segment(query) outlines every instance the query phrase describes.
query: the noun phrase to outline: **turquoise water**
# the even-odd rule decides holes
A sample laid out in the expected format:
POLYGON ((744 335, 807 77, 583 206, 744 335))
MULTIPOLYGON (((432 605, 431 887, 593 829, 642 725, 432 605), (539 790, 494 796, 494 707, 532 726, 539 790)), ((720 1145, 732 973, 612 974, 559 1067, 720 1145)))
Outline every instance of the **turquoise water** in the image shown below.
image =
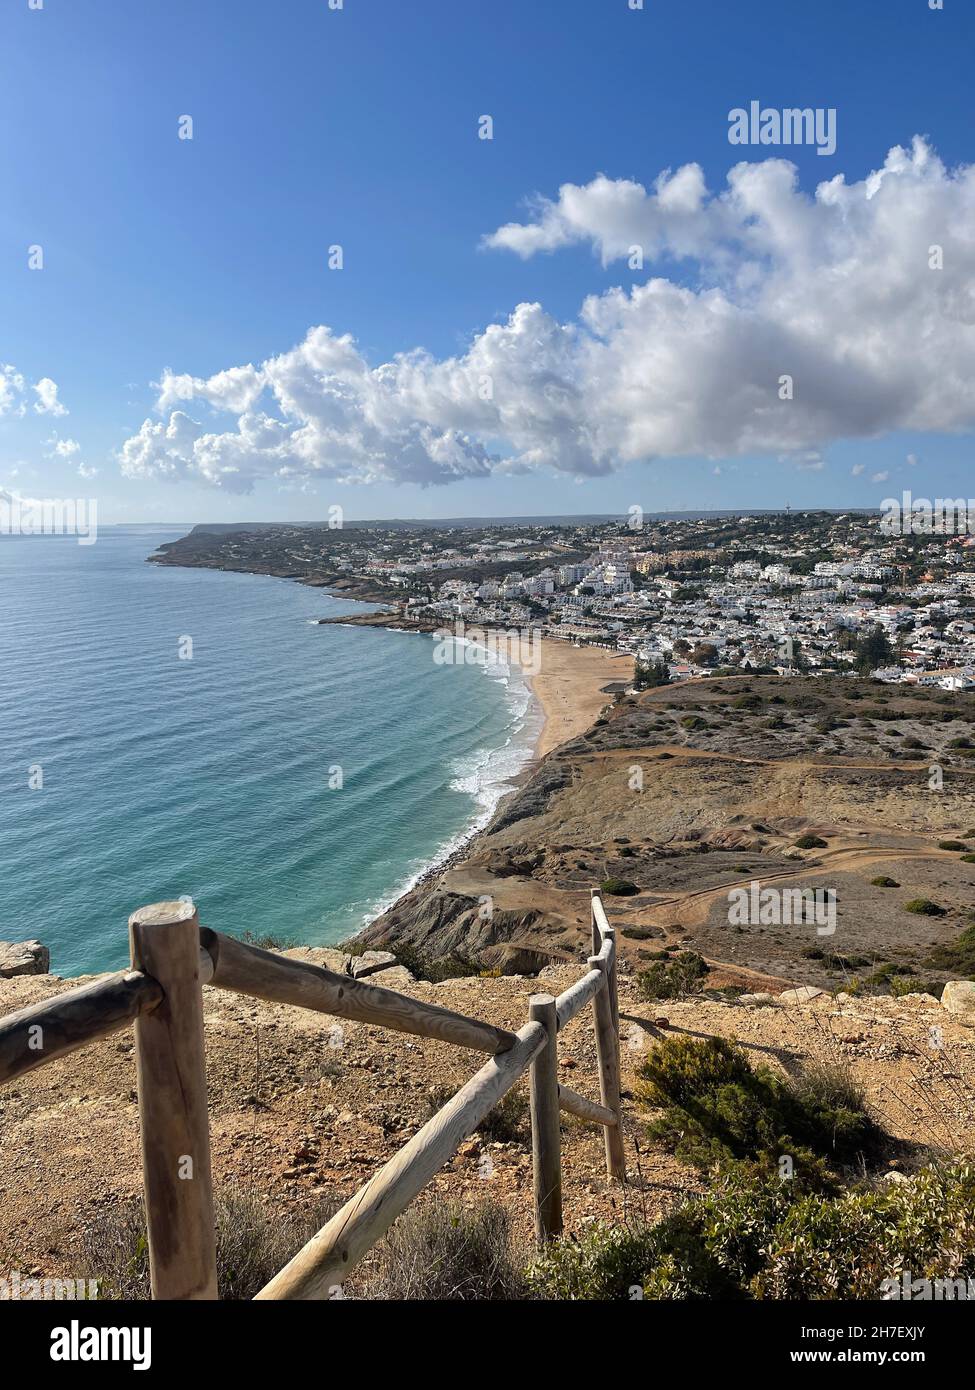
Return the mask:
POLYGON ((523 762, 538 720, 524 682, 504 667, 434 664, 432 639, 414 634, 313 625, 312 618, 351 611, 356 605, 281 579, 147 565, 144 558, 179 528, 104 528, 92 547, 67 537, 0 538, 0 843, 3 855, 1 938, 38 938, 51 948, 53 971, 66 975, 119 967, 127 962, 126 917, 142 903, 190 894, 203 922, 221 931, 277 932, 314 945, 343 940, 488 813, 523 762), (178 659, 183 637, 192 637, 192 660, 178 659), (329 788, 330 768, 342 769, 342 788, 329 788))

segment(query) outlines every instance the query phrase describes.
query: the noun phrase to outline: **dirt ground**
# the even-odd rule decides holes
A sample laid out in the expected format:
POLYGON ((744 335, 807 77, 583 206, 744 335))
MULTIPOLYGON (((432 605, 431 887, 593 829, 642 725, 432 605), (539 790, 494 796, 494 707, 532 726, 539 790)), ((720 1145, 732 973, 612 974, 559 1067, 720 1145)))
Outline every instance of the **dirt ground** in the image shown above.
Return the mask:
MULTIPOLYGON (((457 1048, 346 1022, 337 1036, 329 1018, 206 989, 206 1033, 215 1184, 256 1192, 281 1211, 350 1195, 430 1117, 432 1092, 457 1086, 476 1070, 482 1060, 457 1048)), ((824 995, 807 1005, 757 1007, 702 999, 648 1006, 627 971, 620 978, 625 1143, 631 1182, 626 1188, 606 1182, 601 1134, 570 1117, 563 1117, 563 1171, 566 1227, 575 1231, 594 1219, 661 1215, 700 1185, 697 1176, 641 1137, 644 1114, 634 1093, 637 1066, 660 1036, 717 1034, 738 1039, 752 1058, 791 1071, 810 1059, 846 1059, 865 1086, 872 1109, 892 1137, 951 1150, 975 1143, 975 1031, 956 1023, 933 1000, 837 999, 824 995)), ((75 1274, 79 1233, 99 1211, 141 1190, 132 1034, 124 1032, 29 1074, 0 1093, 0 1268, 66 1276, 75 1274)), ((531 1241, 531 1158, 525 1122, 519 1134, 500 1142, 475 1137, 435 1180, 430 1191, 473 1203, 489 1194, 506 1204, 519 1242, 531 1241)), ((514 1028, 525 1022, 529 994, 545 988, 556 994, 578 976, 578 966, 558 966, 540 980, 508 977, 407 985, 416 996, 514 1028)), ((598 1096, 591 1018, 586 1010, 560 1035, 560 1076, 573 1090, 598 1096)), ((3 1014, 67 986, 49 976, 0 981, 0 1010, 3 1014)), ((293 954, 324 961, 327 953, 304 950, 293 954)))

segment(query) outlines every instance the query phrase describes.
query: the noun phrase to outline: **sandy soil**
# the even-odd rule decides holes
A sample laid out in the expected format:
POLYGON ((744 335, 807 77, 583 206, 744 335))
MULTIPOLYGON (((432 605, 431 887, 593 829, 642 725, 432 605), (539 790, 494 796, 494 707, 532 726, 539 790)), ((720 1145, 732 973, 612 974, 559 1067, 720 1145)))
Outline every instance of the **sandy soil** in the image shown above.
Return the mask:
POLYGON ((574 647, 571 643, 554 640, 542 640, 540 671, 530 679, 532 688, 546 718, 536 749, 536 756, 540 758, 563 742, 584 733, 611 699, 602 690, 608 683, 632 680, 634 663, 631 657, 596 647, 574 647))

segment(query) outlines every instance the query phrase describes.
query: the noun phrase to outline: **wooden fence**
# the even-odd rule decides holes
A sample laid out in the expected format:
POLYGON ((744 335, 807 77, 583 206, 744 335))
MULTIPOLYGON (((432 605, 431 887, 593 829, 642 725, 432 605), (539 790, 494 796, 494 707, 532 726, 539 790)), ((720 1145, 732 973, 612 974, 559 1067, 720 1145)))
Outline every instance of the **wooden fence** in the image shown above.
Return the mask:
POLYGON ((603 1127, 607 1175, 626 1180, 620 1118, 620 1077, 615 935, 597 892, 592 895, 592 950, 586 973, 557 998, 542 993, 530 997, 527 1022, 516 1034, 479 1020, 200 928, 194 905, 169 901, 142 908, 129 918, 131 967, 0 1019, 0 1084, 134 1023, 143 1171, 153 1299, 213 1299, 218 1298, 205 1064, 202 984, 448 1042, 490 1055, 482 1067, 339 1211, 256 1296, 267 1300, 327 1298, 525 1072, 529 1072, 535 1230, 540 1245, 562 1231, 560 1111, 603 1127), (600 1091, 598 1104, 558 1083, 557 1033, 590 1002, 593 1008, 600 1091))

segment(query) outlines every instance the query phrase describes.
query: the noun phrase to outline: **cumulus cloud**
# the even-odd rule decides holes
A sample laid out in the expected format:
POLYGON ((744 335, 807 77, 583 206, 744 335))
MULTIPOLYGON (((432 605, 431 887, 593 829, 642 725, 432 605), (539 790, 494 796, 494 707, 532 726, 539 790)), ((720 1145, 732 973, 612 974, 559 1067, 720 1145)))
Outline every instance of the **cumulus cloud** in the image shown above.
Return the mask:
POLYGON ((25 378, 12 366, 8 364, 0 364, 0 416, 7 414, 24 414, 24 408, 22 399, 26 388, 25 378))
POLYGON ((79 442, 71 438, 60 438, 56 432, 51 439, 46 442, 51 452, 46 456, 68 459, 79 453, 81 447, 79 442))
POLYGON ((564 185, 555 200, 536 200, 528 222, 507 224, 484 239, 485 248, 530 256, 578 243, 589 243, 604 263, 651 264, 664 258, 681 266, 680 280, 651 275, 645 282, 588 296, 575 320, 561 324, 537 304, 520 304, 505 322, 487 326, 462 354, 439 360, 418 349, 371 367, 352 338, 320 325, 281 356, 199 377, 166 370, 159 384, 158 411, 121 449, 121 467, 129 476, 193 476, 235 491, 248 491, 259 478, 440 483, 497 472, 552 469, 577 477, 604 474, 628 462, 665 457, 728 457, 756 452, 817 467, 818 451, 835 439, 872 436, 896 429, 959 431, 975 426, 975 168, 947 169, 925 142, 916 138, 910 149, 893 148, 881 168, 855 184, 838 175, 808 194, 800 190, 794 165, 780 158, 734 166, 722 191, 711 193, 697 164, 661 174, 652 187, 600 175, 586 186, 564 185), (236 416, 233 425, 213 423, 211 414, 236 416))
POLYGON ((67 409, 58 399, 58 386, 51 378, 43 377, 32 388, 38 399, 33 404, 34 413, 56 416, 63 416, 68 413, 67 409))
MULTIPOLYGON (((25 377, 12 365, 0 363, 0 416, 8 414, 22 418, 27 413, 28 383, 25 377)), ((45 376, 29 388, 38 397, 33 406, 35 413, 62 416, 69 412, 58 398, 59 389, 56 382, 45 376)))

